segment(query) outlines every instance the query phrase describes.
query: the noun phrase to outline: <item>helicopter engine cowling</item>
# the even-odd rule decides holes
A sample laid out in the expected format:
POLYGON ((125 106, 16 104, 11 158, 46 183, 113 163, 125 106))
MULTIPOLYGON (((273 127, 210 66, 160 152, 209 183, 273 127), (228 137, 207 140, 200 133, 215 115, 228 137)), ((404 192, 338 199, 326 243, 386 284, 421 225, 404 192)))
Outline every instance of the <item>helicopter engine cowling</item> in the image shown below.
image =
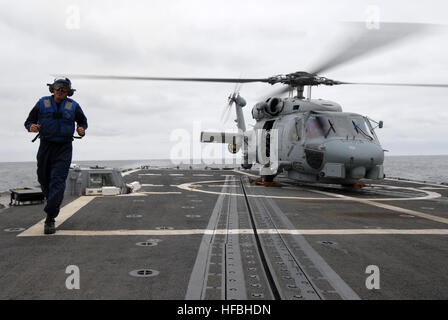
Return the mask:
POLYGON ((256 120, 260 120, 266 116, 266 115, 265 111, 268 106, 266 102, 260 102, 256 104, 255 105, 252 110, 252 117, 256 120))
POLYGON ((273 97, 274 98, 270 98, 265 108, 265 110, 268 114, 272 116, 276 116, 282 112, 284 105, 284 103, 282 99, 281 98, 273 97))

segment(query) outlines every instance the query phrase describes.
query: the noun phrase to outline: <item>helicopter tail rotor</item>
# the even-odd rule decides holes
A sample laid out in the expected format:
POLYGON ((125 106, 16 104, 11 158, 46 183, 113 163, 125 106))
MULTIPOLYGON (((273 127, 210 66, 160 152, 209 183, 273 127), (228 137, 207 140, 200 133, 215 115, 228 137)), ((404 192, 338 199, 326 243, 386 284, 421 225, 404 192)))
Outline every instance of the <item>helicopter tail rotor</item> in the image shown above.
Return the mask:
POLYGON ((221 120, 223 124, 227 123, 230 117, 231 112, 232 108, 233 105, 242 104, 244 100, 244 104, 243 107, 245 104, 245 100, 240 97, 239 93, 241 89, 242 85, 242 84, 237 83, 233 91, 228 97, 227 105, 226 106, 223 111, 221 116, 221 120))
POLYGON ((228 121, 230 117, 231 107, 233 102, 230 99, 230 95, 229 97, 229 101, 223 109, 221 115, 221 122, 222 124, 226 124, 228 121))

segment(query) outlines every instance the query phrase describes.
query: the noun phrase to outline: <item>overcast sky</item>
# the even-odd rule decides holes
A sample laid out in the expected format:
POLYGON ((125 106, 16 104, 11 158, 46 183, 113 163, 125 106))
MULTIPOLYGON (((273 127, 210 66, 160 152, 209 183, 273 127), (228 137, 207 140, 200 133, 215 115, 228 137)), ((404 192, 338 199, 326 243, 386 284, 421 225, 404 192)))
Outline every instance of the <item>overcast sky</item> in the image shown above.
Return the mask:
MULTIPOLYGON (((35 135, 25 131, 23 124, 29 112, 39 98, 49 94, 46 84, 52 82, 52 74, 103 74, 153 76, 223 77, 265 77, 309 69, 334 51, 348 35, 338 23, 344 21, 365 21, 377 14, 380 21, 444 24, 448 21, 448 3, 444 0, 419 2, 401 1, 281 1, 249 0, 75 1, 0 1, 0 34, 2 42, 0 53, 0 92, 1 106, 0 129, 0 161, 33 161, 39 144, 30 142, 35 135)), ((234 130, 232 121, 222 125, 221 114, 234 84, 85 80, 73 79, 73 87, 78 89, 72 98, 79 102, 88 118, 89 128, 85 139, 74 141, 74 160, 93 160, 169 158, 179 141, 175 139, 178 133, 187 133, 197 152, 200 130, 234 130)), ((347 86, 313 88, 313 97, 329 99, 340 103, 344 110, 359 113, 384 122, 384 128, 377 132, 384 149, 390 150, 389 155, 415 155, 448 154, 448 89, 347 86)), ((448 32, 430 32, 400 44, 330 70, 322 76, 343 81, 431 83, 448 83, 448 32)), ((250 112, 257 99, 274 89, 269 84, 244 84, 240 94, 249 102, 244 111, 247 125, 254 123, 250 112)))

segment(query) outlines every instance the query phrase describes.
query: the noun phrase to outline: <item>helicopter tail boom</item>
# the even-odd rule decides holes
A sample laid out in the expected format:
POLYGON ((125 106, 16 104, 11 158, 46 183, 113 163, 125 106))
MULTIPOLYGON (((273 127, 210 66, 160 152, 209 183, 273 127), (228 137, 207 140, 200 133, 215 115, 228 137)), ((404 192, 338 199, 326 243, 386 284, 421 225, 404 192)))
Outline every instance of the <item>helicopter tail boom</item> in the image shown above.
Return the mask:
POLYGON ((222 132, 201 132, 200 142, 205 143, 215 143, 228 144, 229 152, 234 154, 238 152, 241 148, 243 139, 243 136, 242 132, 238 133, 222 132))

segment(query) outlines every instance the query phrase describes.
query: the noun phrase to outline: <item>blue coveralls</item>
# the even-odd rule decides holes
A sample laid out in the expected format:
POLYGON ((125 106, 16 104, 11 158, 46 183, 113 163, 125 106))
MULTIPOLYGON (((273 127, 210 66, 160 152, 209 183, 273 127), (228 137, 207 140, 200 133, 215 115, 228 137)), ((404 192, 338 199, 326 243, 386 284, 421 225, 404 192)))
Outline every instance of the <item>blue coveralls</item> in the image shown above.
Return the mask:
POLYGON ((82 128, 87 129, 87 121, 78 103, 68 97, 58 106, 51 95, 40 99, 33 110, 25 123, 25 127, 29 130, 31 124, 35 123, 40 124, 40 144, 37 156, 37 171, 38 181, 47 200, 44 210, 47 214, 47 222, 53 221, 58 216, 66 187, 66 181, 70 166, 72 157, 72 146, 73 136, 75 129, 75 120, 82 128))

